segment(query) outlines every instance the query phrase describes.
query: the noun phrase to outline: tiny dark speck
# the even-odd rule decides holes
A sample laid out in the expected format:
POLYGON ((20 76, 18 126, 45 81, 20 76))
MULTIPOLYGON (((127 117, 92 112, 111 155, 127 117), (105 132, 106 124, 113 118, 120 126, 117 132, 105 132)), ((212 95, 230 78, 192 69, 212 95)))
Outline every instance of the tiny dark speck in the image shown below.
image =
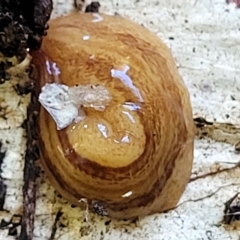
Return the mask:
POLYGON ((109 220, 105 222, 105 224, 106 226, 110 224, 111 222, 111 220, 109 220))
POLYGON ((169 37, 169 40, 174 40, 174 37, 169 37))

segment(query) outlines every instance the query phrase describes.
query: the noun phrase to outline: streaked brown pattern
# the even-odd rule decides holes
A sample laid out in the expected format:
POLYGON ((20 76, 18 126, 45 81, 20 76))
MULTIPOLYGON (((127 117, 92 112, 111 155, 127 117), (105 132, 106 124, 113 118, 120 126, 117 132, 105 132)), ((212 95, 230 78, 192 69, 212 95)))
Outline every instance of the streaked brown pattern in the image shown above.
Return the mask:
POLYGON ((47 82, 59 81, 70 86, 78 84, 103 84, 110 92, 113 98, 111 103, 103 113, 92 109, 85 109, 87 117, 84 121, 77 124, 73 124, 66 129, 57 132, 55 123, 49 114, 42 108, 40 112, 39 124, 42 161, 50 180, 57 190, 67 199, 75 204, 79 204, 80 198, 86 198, 90 201, 99 201, 113 218, 130 218, 164 211, 175 206, 183 192, 189 179, 192 166, 193 154, 194 128, 188 91, 179 75, 174 61, 168 48, 153 34, 141 26, 121 17, 109 16, 101 14, 103 20, 99 22, 91 22, 95 17, 91 14, 81 14, 77 13, 51 21, 48 36, 44 39, 41 51, 33 53, 33 62, 40 73, 41 87, 47 82), (111 69, 120 69, 127 64, 130 68, 128 74, 134 85, 140 92, 144 102, 140 102, 130 89, 119 80, 111 77, 111 69), (48 73, 44 64, 48 58, 52 67, 54 61, 62 72, 59 76, 48 73), (97 124, 104 124, 108 130, 106 139, 97 128, 97 124), (137 105, 139 109, 131 110, 123 106, 127 101, 137 105), (120 140, 127 135, 130 139, 129 143, 115 143, 115 139, 120 140), (122 196, 131 190, 133 194, 128 197, 122 196), (89 40, 83 40, 83 36, 89 36, 89 40))

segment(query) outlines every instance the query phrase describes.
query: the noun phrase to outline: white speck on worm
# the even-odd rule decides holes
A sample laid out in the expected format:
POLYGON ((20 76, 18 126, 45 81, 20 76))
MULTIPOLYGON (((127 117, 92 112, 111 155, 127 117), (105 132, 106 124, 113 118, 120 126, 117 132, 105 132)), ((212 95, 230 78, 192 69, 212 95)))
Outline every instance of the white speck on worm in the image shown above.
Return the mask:
POLYGON ((85 41, 90 39, 90 36, 86 35, 84 36, 83 37, 84 42, 85 41))
POLYGON ((134 193, 131 191, 127 192, 121 196, 124 198, 129 197, 134 193))

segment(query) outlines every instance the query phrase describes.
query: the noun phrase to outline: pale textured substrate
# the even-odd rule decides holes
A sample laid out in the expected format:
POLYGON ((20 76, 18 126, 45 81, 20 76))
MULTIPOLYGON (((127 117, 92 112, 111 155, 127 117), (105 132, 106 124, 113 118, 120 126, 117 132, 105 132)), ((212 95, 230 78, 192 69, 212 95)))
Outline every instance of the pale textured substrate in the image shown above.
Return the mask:
MULTIPOLYGON (((187 0, 165 0, 155 1, 141 0, 137 1, 129 0, 106 0, 101 2, 102 7, 101 11, 112 14, 116 12, 121 15, 129 17, 159 35, 171 49, 175 58, 178 63, 180 72, 189 89, 195 116, 201 116, 210 121, 226 122, 238 124, 240 119, 240 76, 239 60, 240 50, 240 10, 236 10, 234 5, 226 5, 225 0, 187 0)), ((89 222, 84 222, 84 212, 77 208, 71 208, 71 205, 56 196, 45 175, 42 175, 39 184, 34 239, 46 240, 50 237, 56 213, 60 210, 64 213, 58 222, 62 224, 57 229, 55 239, 65 240, 90 239, 109 239, 133 240, 137 239, 166 240, 170 239, 215 240, 239 239, 240 234, 236 231, 228 231, 219 224, 223 216, 224 203, 239 190, 240 182, 240 172, 238 168, 202 178, 204 174, 216 172, 220 169, 231 168, 240 158, 234 151, 234 146, 227 143, 219 142, 215 135, 214 140, 208 138, 202 139, 196 139, 194 164, 192 174, 194 181, 190 182, 177 208, 165 214, 158 214, 141 219, 137 225, 127 222, 108 221, 110 220, 89 213, 89 222)), ((0 135, 7 153, 2 166, 2 176, 8 187, 6 202, 4 208, 11 213, 0 213, 6 220, 12 214, 21 213, 21 200, 23 157, 26 140, 24 136, 24 131, 19 127, 24 119, 26 104, 28 97, 21 98, 12 91, 6 92, 7 86, 3 84, 0 88, 0 95, 10 107, 10 113, 7 120, 0 119, 0 135), (6 129, 10 126, 10 130, 6 129)), ((66 14, 73 9, 71 0, 55 1, 54 17, 60 14, 66 14)), ((0 239, 15 239, 8 236, 6 231, 0 231, 0 239)), ((235 143, 234 130, 227 138, 228 142, 235 143)))

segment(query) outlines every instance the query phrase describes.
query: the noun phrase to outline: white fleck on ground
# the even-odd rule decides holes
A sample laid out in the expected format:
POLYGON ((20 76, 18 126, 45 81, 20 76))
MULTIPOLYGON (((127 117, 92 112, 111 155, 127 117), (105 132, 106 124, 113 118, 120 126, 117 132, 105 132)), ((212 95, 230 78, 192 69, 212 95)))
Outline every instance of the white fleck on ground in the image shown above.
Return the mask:
MULTIPOLYGON (((44 173, 42 173, 38 181, 37 204, 34 236, 34 240, 46 240, 50 239, 69 240, 118 240, 216 240, 238 240, 240 236, 239 231, 226 229, 221 223, 223 217, 224 203, 240 190, 240 169, 234 166, 239 162, 240 156, 234 150, 234 144, 239 136, 240 130, 237 129, 240 119, 240 9, 236 9, 234 4, 227 5, 224 0, 154 0, 106 0, 100 2, 102 6, 101 11, 112 14, 116 13, 128 17, 153 31, 170 47, 179 67, 180 72, 190 92, 193 107, 194 117, 202 117, 209 121, 233 124, 233 129, 221 137, 225 131, 224 125, 219 124, 217 134, 209 133, 205 138, 203 133, 196 138, 194 163, 191 180, 176 209, 163 214, 157 214, 140 219, 137 224, 126 221, 116 221, 89 213, 89 222, 84 221, 84 211, 73 207, 55 194, 44 173), (54 238, 50 238, 57 211, 63 212, 57 224, 57 230, 54 238)), ((30 96, 21 97, 16 94, 10 82, 0 86, 0 139, 3 144, 2 150, 6 150, 6 155, 3 161, 1 175, 7 187, 7 194, 4 207, 5 211, 0 212, 0 220, 8 221, 12 215, 21 214, 24 156, 26 140, 24 129, 20 127, 26 116, 26 108, 30 96)), ((55 0, 53 17, 73 11, 73 0, 55 0)), ((9 229, 0 229, 0 240, 17 239, 8 235, 9 229)))

